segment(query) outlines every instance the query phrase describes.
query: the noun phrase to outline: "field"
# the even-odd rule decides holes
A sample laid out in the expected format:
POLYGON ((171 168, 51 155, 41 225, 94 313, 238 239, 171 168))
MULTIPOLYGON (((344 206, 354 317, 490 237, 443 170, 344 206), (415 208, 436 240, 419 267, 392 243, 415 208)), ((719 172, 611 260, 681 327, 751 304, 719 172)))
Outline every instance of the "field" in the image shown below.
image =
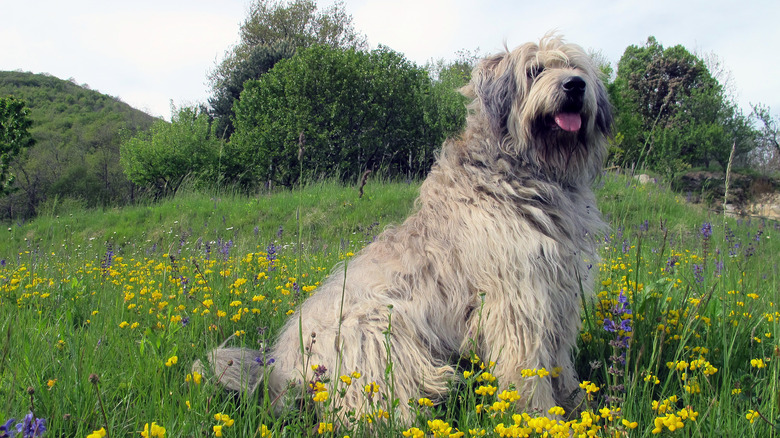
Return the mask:
MULTIPOLYGON (((322 370, 298 409, 274 417, 268 398, 228 395, 211 383, 219 377, 190 372, 191 363, 232 335, 232 344, 263 348, 300 301, 311 295, 337 262, 346 262, 388 225, 401 222, 413 207, 417 184, 369 182, 363 199, 355 190, 324 182, 287 192, 249 198, 228 193, 201 195, 187 192, 160 204, 102 211, 56 209, 28 224, 9 224, 0 246, 0 436, 20 423, 24 436, 56 436, 79 437, 169 436, 410 436, 419 437, 496 436, 725 436, 768 437, 780 435, 780 278, 778 274, 779 224, 749 219, 731 219, 685 203, 685 197, 656 184, 640 185, 625 177, 609 174, 598 183, 599 206, 613 228, 608 235, 595 237, 602 249, 597 294, 584 302, 577 365, 587 398, 582 413, 567 421, 563 412, 523 412, 512 403, 518 395, 490 374, 491 359, 465 355, 448 396, 442 400, 392 400, 392 388, 377 388, 352 369, 339 376, 322 370), (340 412, 340 402, 347 391, 360 391, 365 399, 364 410, 352 414, 340 412), (394 418, 394 403, 411 403, 416 414, 415 424, 401 424, 394 418), (350 424, 338 424, 345 416, 352 419, 350 424)), ((555 370, 527 370, 528 379, 555 379, 555 370)))

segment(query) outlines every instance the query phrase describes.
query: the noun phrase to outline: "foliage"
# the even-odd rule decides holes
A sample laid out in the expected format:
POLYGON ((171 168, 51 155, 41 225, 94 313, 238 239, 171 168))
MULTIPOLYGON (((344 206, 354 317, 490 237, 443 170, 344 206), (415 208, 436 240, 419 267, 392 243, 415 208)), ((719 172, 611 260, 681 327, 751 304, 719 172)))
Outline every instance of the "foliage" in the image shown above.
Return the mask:
POLYGON ((28 118, 29 111, 25 106, 25 102, 8 95, 7 97, 0 97, 0 196, 4 195, 9 189, 9 186, 14 182, 15 177, 9 170, 11 161, 20 153, 22 149, 31 145, 32 141, 29 130, 33 122, 28 118))
MULTIPOLYGON (((45 419, 50 436, 140 436, 217 436, 336 436, 549 436, 720 436, 779 437, 780 365, 777 253, 778 227, 771 223, 730 220, 689 206, 661 185, 643 185, 611 174, 604 177, 597 197, 614 231, 597 238, 603 260, 592 268, 598 284, 594 300, 584 300, 582 329, 577 357, 585 400, 582 413, 564 422, 561 411, 525 412, 516 391, 491 374, 491 362, 502 360, 464 354, 450 392, 439 399, 392 400, 392 388, 376 387, 356 370, 323 370, 312 383, 299 408, 275 416, 269 399, 225 394, 214 383, 220 376, 193 374, 189 365, 232 335, 235 346, 265 347, 301 300, 314 293, 334 263, 346 261, 390 221, 398 222, 412 206, 416 185, 369 185, 368 196, 358 199, 354 190, 323 183, 264 197, 177 195, 151 207, 131 207, 98 215, 85 211, 59 218, 46 217, 12 227, 10 242, 0 239, 0 400, 0 425, 33 411, 34 418, 45 419), (356 391, 365 408, 350 424, 339 424, 340 400, 356 391), (335 234, 295 235, 303 226, 278 227, 282 221, 295 221, 294 210, 335 234), (401 424, 394 416, 395 403, 410 403, 414 418, 411 424, 401 424)), ((555 369, 524 369, 530 386, 555 382, 555 369)), ((392 363, 388 370, 410 364, 392 363)))
POLYGON ((148 128, 155 119, 147 114, 132 108, 118 99, 75 84, 72 80, 66 81, 47 75, 16 72, 0 72, 0 95, 13 95, 26 101, 29 108, 29 119, 33 122, 29 130, 35 145, 24 150, 12 161, 11 168, 17 177, 11 188, 14 192, 0 200, 0 219, 24 219, 35 216, 41 208, 47 209, 54 204, 66 202, 92 207, 124 204, 133 200, 136 194, 133 186, 125 177, 119 164, 120 129, 132 133, 148 128))
POLYGON ((628 46, 619 62, 616 79, 609 89, 616 111, 616 127, 619 134, 613 160, 621 160, 623 165, 635 165, 652 169, 669 175, 692 166, 709 166, 712 160, 725 168, 732 146, 736 144, 738 154, 743 155, 752 147, 753 132, 748 120, 724 94, 723 88, 711 74, 702 60, 681 46, 665 48, 650 36, 644 46, 628 46))
MULTIPOLYGON (((160 121, 155 122, 150 129, 124 141, 121 146, 121 164, 129 180, 138 185, 152 187, 157 197, 175 193, 188 175, 196 178, 208 178, 210 169, 212 178, 219 173, 218 160, 222 148, 223 142, 214 136, 208 115, 193 108, 186 107, 174 112, 171 123, 160 121)), ((219 182, 213 179, 209 182, 219 182)))
POLYGON ((240 42, 225 54, 225 58, 221 62, 209 75, 213 94, 209 101, 212 117, 218 120, 216 132, 227 139, 231 136, 234 130, 232 122, 234 101, 238 99, 246 81, 250 79, 257 79, 271 68, 279 60, 292 57, 296 50, 318 44, 344 48, 365 48, 365 38, 356 32, 352 23, 352 17, 346 13, 343 2, 337 2, 323 11, 318 10, 316 2, 312 0, 297 0, 287 3, 275 0, 257 0, 250 5, 249 15, 240 28, 240 42))
POLYGON ((773 117, 768 106, 760 104, 752 105, 753 115, 754 119, 759 123, 756 148, 750 154, 750 163, 756 167, 765 171, 776 171, 780 170, 780 121, 777 117, 773 117))
POLYGON ((367 170, 383 170, 389 175, 419 176, 426 172, 433 160, 435 151, 447 135, 457 132, 465 121, 465 111, 462 99, 444 82, 432 83, 425 71, 389 49, 381 48, 369 53, 319 46, 299 51, 294 58, 282 61, 257 81, 249 81, 235 107, 237 131, 230 140, 241 161, 250 165, 255 179, 290 186, 301 176, 331 175, 346 180, 354 180, 367 170))

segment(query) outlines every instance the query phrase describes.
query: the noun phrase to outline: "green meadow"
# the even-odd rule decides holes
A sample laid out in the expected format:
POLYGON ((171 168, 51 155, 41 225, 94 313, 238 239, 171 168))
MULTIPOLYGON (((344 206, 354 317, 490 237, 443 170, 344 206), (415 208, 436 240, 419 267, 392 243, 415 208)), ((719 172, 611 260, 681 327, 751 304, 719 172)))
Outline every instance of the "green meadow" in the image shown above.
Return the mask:
MULTIPOLYGON (((491 374, 491 362, 502 358, 480 358, 465 351, 449 394, 441 400, 393 400, 391 388, 378 387, 353 369, 340 376, 320 369, 295 409, 275 416, 268 397, 228 394, 214 384, 220 376, 192 373, 191 363, 232 336, 232 343, 263 350, 297 305, 313 293, 337 263, 346 262, 386 227, 401 222, 412 211, 419 183, 369 181, 362 199, 356 189, 331 182, 311 183, 296 190, 267 193, 249 197, 230 192, 201 193, 185 190, 159 203, 114 209, 86 210, 55 204, 32 222, 7 224, 0 240, 0 425, 15 430, 16 423, 45 424, 44 437, 143 437, 390 436, 427 437, 489 436, 536 437, 661 437, 716 436, 770 437, 780 435, 780 279, 778 275, 779 223, 755 218, 726 218, 718 212, 686 203, 686 194, 676 194, 662 184, 641 185, 622 175, 606 174, 597 184, 600 209, 612 227, 607 235, 593 237, 603 259, 591 267, 598 273, 596 293, 582 302, 582 326, 576 359, 585 398, 579 412, 526 412, 515 403, 519 394, 491 374), (358 391, 366 402, 359 412, 344 412, 340 403, 349 391, 358 391), (396 406, 410 402, 416 417, 412 424, 399 423, 394 414, 396 406)), ((556 379, 556 370, 524 370, 527 379, 556 379)), ((397 366, 389 351, 388 375, 397 366)))

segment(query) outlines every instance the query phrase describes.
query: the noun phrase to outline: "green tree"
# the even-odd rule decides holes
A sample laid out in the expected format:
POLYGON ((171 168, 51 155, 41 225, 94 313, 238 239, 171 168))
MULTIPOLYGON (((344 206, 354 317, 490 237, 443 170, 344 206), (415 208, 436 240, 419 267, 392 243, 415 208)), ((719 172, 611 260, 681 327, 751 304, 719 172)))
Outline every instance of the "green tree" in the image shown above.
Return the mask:
POLYGON ((650 36, 644 46, 628 46, 619 62, 616 79, 609 89, 617 115, 616 120, 618 148, 623 164, 649 168, 671 174, 691 166, 708 166, 714 161, 725 167, 732 145, 736 143, 741 154, 750 148, 751 133, 747 119, 726 96, 723 88, 711 74, 703 61, 680 45, 666 48, 650 36))
POLYGON ((149 131, 141 133, 122 142, 120 149, 120 162, 128 179, 138 185, 152 188, 156 197, 176 193, 187 176, 199 180, 214 178, 216 173, 213 169, 218 166, 222 143, 213 133, 208 115, 195 108, 186 107, 174 111, 171 124, 161 120, 154 123, 149 131))
POLYGON ((434 159, 434 153, 446 136, 460 129, 466 119, 463 102, 454 89, 433 83, 425 70, 416 66, 401 55, 386 48, 381 48, 368 53, 350 49, 345 50, 322 46, 315 46, 301 51, 293 58, 281 61, 259 80, 246 82, 244 90, 234 109, 236 114, 236 131, 231 140, 231 148, 243 163, 249 164, 251 178, 284 185, 292 185, 301 174, 308 176, 325 174, 338 176, 343 180, 356 179, 364 170, 381 170, 390 175, 416 176, 426 171, 434 159), (305 140, 302 162, 298 160, 301 134, 305 140))
POLYGON ((780 169, 780 122, 777 117, 773 117, 769 106, 762 104, 752 105, 752 117, 758 122, 758 131, 756 139, 756 147, 751 153, 750 162, 765 171, 776 171, 780 169))
POLYGON ((250 79, 257 79, 271 68, 279 60, 292 57, 297 49, 319 44, 331 47, 354 48, 362 48, 366 47, 365 38, 356 32, 352 23, 352 17, 346 13, 343 2, 337 2, 325 10, 319 11, 315 0, 296 0, 287 3, 279 1, 265 0, 256 0, 250 7, 249 15, 240 28, 240 42, 228 51, 221 62, 210 74, 212 96, 209 101, 211 115, 217 120, 216 133, 228 139, 234 130, 232 119, 234 115, 232 111, 233 104, 239 97, 245 82, 250 79))
POLYGON ((10 96, 0 98, 0 196, 4 195, 9 192, 10 185, 15 181, 15 175, 10 172, 10 165, 12 160, 25 148, 30 146, 33 142, 29 132, 32 122, 28 117, 29 111, 25 106, 25 102, 10 96))

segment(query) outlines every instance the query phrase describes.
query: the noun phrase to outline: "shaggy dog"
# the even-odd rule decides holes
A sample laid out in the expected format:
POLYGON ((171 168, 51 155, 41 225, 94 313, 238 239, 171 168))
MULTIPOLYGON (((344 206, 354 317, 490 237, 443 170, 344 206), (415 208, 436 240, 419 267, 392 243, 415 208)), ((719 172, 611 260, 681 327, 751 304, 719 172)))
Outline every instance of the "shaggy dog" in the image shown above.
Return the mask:
MULTIPOLYGON (((465 133, 445 142, 436 162, 421 188, 415 213, 401 225, 385 231, 346 265, 336 270, 285 324, 269 354, 238 348, 219 348, 209 355, 213 374, 228 388, 252 391, 264 384, 279 410, 290 401, 289 394, 302 395, 314 375, 311 365, 322 365, 334 376, 360 371, 362 383, 376 382, 385 397, 399 399, 398 414, 403 419, 411 418, 407 400, 419 397, 437 398, 445 394, 459 359, 473 354, 496 363, 491 370, 505 388, 513 385, 521 395, 517 409, 546 411, 556 405, 574 409, 581 399, 572 356, 580 324, 581 294, 591 292, 590 268, 598 262, 593 237, 604 228, 591 187, 602 168, 612 121, 610 105, 596 65, 580 47, 565 43, 559 36, 547 35, 540 41, 483 59, 473 71, 470 83, 461 91, 472 99, 465 133), (560 370, 555 377, 525 379, 522 369, 560 370), (273 359, 273 365, 263 367, 256 358, 262 355, 273 359), (392 361, 392 381, 387 374, 388 358, 392 361)), ((365 403, 361 389, 350 387, 342 404, 358 414, 365 403)))

